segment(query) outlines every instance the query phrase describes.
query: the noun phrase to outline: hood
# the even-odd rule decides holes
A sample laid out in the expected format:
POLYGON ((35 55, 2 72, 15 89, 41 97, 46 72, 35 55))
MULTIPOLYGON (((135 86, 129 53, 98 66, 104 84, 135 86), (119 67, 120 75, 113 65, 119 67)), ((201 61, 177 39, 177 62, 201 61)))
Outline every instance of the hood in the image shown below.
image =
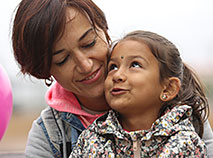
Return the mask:
POLYGON ((82 109, 75 95, 71 92, 64 89, 61 85, 56 82, 47 92, 45 97, 46 101, 47 104, 51 107, 57 110, 58 111, 64 112, 68 112, 74 114, 87 117, 97 117, 95 114, 95 116, 86 112, 83 110, 82 109))

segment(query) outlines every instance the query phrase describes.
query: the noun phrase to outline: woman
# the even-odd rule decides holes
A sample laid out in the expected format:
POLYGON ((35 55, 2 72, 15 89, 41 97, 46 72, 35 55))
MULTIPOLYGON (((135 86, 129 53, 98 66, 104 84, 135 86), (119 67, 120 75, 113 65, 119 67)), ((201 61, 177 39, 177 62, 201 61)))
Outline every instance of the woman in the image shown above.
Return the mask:
MULTIPOLYGON (((90 0, 22 0, 18 8, 14 19, 12 40, 15 57, 21 68, 22 73, 31 75, 39 79, 45 79, 46 85, 51 85, 53 78, 57 81, 49 90, 46 95, 46 101, 49 106, 43 110, 40 117, 34 122, 30 131, 26 148, 26 157, 68 157, 71 151, 69 149, 74 146, 80 133, 98 117, 102 115, 110 109, 106 103, 104 95, 105 60, 109 49, 110 41, 107 31, 108 29, 106 20, 102 11, 90 0)), ((213 136, 208 121, 204 133, 205 142, 212 142, 209 146, 213 144, 213 136)))

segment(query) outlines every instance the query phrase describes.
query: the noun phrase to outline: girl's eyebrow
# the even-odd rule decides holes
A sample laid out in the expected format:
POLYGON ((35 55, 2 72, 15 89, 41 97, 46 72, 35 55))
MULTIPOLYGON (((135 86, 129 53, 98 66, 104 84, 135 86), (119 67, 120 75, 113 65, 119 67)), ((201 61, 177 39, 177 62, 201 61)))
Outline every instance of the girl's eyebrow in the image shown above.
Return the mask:
POLYGON ((129 60, 136 59, 138 58, 142 60, 147 64, 149 64, 149 61, 145 58, 143 56, 135 55, 131 55, 133 56, 129 56, 129 60))
POLYGON ((128 57, 131 59, 138 58, 145 60, 147 60, 141 56, 137 55, 133 55, 128 57))
POLYGON ((148 61, 144 58, 142 56, 136 55, 130 55, 132 56, 127 56, 115 57, 111 57, 109 61, 114 61, 119 60, 125 58, 128 60, 131 60, 137 58, 141 59, 148 63, 148 61), (121 57, 122 57, 122 58, 121 59, 121 57))
MULTIPOLYGON (((78 42, 79 42, 85 38, 88 34, 90 32, 94 30, 93 28, 89 28, 79 39, 78 42)), ((58 54, 64 51, 66 49, 62 49, 60 50, 59 50, 53 53, 53 56, 58 54)))

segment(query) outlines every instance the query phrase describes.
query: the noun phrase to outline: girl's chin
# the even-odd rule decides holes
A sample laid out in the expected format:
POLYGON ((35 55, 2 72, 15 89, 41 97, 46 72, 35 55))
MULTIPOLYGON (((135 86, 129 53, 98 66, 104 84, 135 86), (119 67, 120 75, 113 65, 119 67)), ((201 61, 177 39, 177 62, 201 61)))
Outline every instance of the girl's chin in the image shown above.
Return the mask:
POLYGON ((130 107, 124 103, 109 103, 110 107, 116 111, 119 112, 119 113, 127 110, 127 111, 131 111, 131 107, 130 107))

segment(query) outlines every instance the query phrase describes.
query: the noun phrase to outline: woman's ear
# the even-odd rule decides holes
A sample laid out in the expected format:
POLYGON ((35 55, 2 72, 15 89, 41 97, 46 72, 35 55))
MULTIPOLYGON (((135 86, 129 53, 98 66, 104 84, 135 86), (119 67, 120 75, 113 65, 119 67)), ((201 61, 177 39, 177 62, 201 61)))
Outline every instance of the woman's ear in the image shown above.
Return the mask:
POLYGON ((181 85, 181 80, 180 82, 179 78, 175 77, 172 77, 167 80, 165 85, 161 93, 160 98, 163 101, 169 101, 176 97, 180 89, 181 85))

